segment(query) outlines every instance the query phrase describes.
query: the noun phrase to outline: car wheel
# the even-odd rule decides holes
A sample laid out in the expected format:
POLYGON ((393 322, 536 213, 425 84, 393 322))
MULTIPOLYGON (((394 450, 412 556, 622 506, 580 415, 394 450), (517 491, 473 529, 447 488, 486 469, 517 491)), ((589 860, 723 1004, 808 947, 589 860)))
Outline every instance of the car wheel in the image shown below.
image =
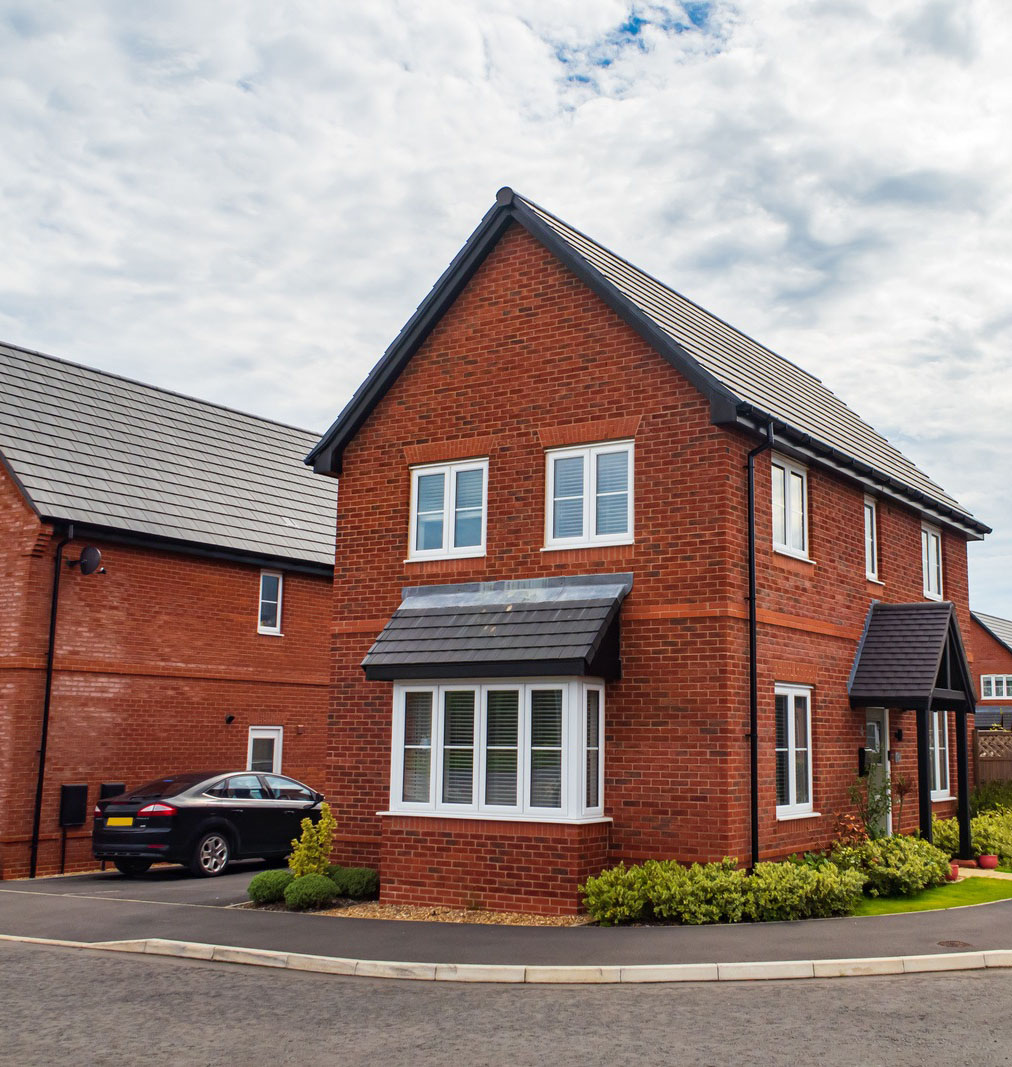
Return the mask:
POLYGON ((190 867, 194 874, 201 876, 210 877, 220 875, 224 872, 229 862, 231 850, 229 840, 223 831, 212 831, 202 836, 196 846, 191 862, 190 867))
POLYGON ((145 873, 152 865, 153 861, 137 858, 123 858, 114 860, 115 867, 126 877, 133 877, 145 873))

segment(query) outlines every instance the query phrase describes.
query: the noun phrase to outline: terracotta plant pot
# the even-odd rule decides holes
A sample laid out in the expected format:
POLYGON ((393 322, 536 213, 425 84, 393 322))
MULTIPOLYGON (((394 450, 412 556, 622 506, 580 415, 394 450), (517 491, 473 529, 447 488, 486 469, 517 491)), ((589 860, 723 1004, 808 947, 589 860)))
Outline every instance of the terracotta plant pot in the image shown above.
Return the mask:
POLYGON ((998 856, 991 854, 983 854, 978 857, 978 866, 983 869, 995 869, 998 865, 998 856))
POLYGON ((960 867, 954 862, 949 864, 949 873, 946 880, 952 882, 957 881, 960 867))

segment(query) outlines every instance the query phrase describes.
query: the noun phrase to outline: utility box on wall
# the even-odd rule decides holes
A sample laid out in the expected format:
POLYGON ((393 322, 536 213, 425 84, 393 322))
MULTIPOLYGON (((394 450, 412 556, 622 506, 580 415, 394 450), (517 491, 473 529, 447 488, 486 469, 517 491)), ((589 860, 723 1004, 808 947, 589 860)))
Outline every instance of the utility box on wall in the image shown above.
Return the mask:
POLYGON ((63 784, 60 790, 60 814, 59 825, 64 828, 82 826, 87 822, 87 784, 63 784))

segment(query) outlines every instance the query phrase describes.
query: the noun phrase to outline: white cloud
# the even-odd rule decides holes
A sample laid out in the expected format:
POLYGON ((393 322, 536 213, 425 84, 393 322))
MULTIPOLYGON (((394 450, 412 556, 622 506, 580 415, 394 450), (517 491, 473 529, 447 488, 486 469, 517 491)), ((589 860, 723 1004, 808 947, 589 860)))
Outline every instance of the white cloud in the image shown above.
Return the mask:
POLYGON ((1009 47, 1012 27, 999 0, 804 3, 627 4, 613 0, 430 0, 330 6, 303 2, 137 5, 108 0, 0 2, 0 132, 5 148, 0 215, 5 241, 0 267, 0 337, 302 425, 326 427, 505 184, 511 184, 817 375, 999 532, 971 552, 971 590, 980 609, 1012 615, 1012 505, 1003 484, 1012 444, 1009 285, 1012 238, 1009 47))

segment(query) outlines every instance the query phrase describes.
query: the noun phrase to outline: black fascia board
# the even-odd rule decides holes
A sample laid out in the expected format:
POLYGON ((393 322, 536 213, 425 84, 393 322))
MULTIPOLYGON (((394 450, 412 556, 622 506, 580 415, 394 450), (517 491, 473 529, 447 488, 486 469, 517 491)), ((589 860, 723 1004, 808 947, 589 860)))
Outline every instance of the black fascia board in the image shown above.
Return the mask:
POLYGON ((198 542, 128 532, 91 524, 82 524, 70 519, 46 517, 44 521, 62 525, 72 522, 75 530, 75 540, 90 539, 187 555, 316 576, 331 577, 333 573, 333 565, 251 552, 224 549, 198 542))
POLYGON ((971 611, 971 618, 980 626, 995 640, 1004 647, 1007 651, 1012 652, 1012 646, 996 634, 983 620, 979 615, 971 611))
POLYGON ((421 345, 477 270, 513 220, 509 205, 497 202, 484 217, 348 403, 304 460, 317 473, 335 475, 341 474, 341 455, 344 448, 368 417, 421 345))
POLYGON ((737 425, 753 434, 763 434, 767 424, 772 423, 778 439, 779 450, 789 453, 792 441, 801 451, 795 453, 797 458, 804 459, 824 457, 835 468, 848 468, 858 477, 923 510, 934 512, 940 520, 983 536, 992 532, 992 528, 967 513, 959 511, 932 497, 821 441, 750 404, 739 403, 737 425))
POLYGON ((930 696, 919 697, 899 696, 895 693, 886 694, 873 692, 850 694, 850 702, 852 709, 857 709, 873 707, 880 707, 903 710, 916 710, 927 709, 930 705, 930 696))

